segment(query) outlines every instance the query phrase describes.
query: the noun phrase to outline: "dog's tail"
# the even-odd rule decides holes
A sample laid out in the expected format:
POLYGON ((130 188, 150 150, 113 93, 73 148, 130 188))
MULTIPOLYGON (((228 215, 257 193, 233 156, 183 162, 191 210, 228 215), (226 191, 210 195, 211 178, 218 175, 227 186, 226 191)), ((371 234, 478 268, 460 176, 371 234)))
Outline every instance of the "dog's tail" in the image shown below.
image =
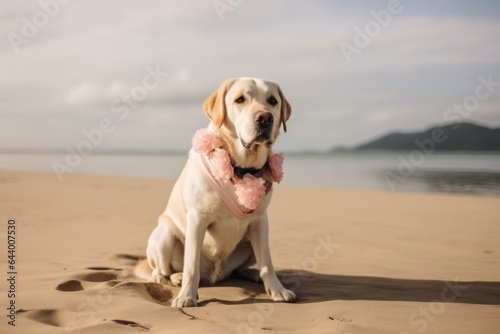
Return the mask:
POLYGON ((151 278, 152 270, 149 265, 146 259, 139 261, 136 265, 133 270, 133 275, 139 278, 143 279, 148 280, 151 278))

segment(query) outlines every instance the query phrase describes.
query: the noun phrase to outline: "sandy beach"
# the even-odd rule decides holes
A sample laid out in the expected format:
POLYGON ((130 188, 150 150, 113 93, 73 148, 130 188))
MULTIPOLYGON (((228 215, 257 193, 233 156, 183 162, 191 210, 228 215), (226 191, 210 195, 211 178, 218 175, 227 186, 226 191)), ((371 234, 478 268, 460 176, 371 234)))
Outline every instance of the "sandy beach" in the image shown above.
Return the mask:
POLYGON ((0 172, 0 233, 1 237, 0 266, 4 276, 0 285, 1 333, 267 333, 271 332, 292 333, 498 333, 500 326, 500 198, 451 195, 409 194, 356 190, 305 188, 277 186, 270 209, 270 242, 274 264, 285 285, 297 293, 298 301, 293 304, 271 302, 262 285, 233 278, 214 286, 202 286, 199 290, 199 308, 171 309, 170 303, 178 288, 145 282, 132 276, 131 271, 139 259, 145 256, 146 241, 166 204, 173 182, 162 180, 73 175, 59 183, 53 174, 11 172, 0 172), (9 274, 8 242, 9 220, 16 227, 14 276, 9 274), (7 280, 15 276, 15 297, 8 297, 12 287, 7 280), (12 300, 16 309, 15 317, 8 317, 12 300))

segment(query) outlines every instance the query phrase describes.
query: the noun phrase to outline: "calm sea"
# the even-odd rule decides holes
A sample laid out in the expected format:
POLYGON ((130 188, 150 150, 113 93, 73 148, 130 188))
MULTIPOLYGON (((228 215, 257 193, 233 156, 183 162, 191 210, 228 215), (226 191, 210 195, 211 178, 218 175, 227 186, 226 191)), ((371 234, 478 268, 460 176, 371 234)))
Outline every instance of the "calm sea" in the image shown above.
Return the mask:
MULTIPOLYGON (((341 153, 329 155, 313 154, 285 154, 284 170, 285 174, 283 184, 290 185, 347 188, 358 188, 402 192, 439 192, 469 194, 492 196, 500 196, 500 154, 474 154, 438 153, 425 157, 421 155, 410 155, 410 152, 364 152, 362 153, 341 153)), ((131 155, 97 154, 84 157, 82 163, 74 169, 73 173, 175 179, 179 174, 186 160, 185 154, 146 155, 131 155)), ((57 161, 64 162, 65 156, 54 154, 4 154, 0 155, 0 170, 16 170, 52 172, 52 162, 57 161)))

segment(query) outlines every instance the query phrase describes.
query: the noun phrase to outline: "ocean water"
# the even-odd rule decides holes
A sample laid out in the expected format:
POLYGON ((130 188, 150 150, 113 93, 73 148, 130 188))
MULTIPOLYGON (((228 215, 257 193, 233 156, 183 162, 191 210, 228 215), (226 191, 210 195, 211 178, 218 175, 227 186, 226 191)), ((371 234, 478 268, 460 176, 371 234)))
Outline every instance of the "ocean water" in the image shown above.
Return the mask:
MULTIPOLYGON (((500 196, 500 154, 470 153, 438 153, 428 156, 406 152, 362 152, 360 153, 315 154, 285 154, 284 170, 285 174, 283 184, 304 186, 370 189, 399 192, 439 192, 493 196, 500 196)), ((187 154, 97 154, 84 157, 81 163, 73 169, 71 173, 172 179, 177 178, 186 160, 187 154)), ((55 161, 64 163, 66 157, 61 154, 11 154, 1 153, 0 158, 0 170, 17 170, 51 172, 57 178, 52 166, 55 161)), ((69 174, 63 174, 60 181, 64 182, 64 176, 69 174)))

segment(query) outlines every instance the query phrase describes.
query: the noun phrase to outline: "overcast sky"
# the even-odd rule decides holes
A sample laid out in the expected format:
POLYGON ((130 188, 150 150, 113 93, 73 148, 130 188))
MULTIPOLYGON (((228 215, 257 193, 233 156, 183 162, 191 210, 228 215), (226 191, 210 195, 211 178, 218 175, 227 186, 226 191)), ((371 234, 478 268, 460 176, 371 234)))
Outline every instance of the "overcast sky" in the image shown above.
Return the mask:
MULTIPOLYGON (((74 147, 85 138, 81 131, 98 128, 104 118, 111 121, 100 148, 186 149, 195 130, 208 124, 200 105, 227 78, 243 76, 261 77, 277 81, 293 107, 287 133, 280 138, 278 145, 282 150, 325 149, 337 146, 353 146, 394 130, 412 131, 443 123, 448 109, 475 96, 480 76, 500 83, 500 1, 401 1, 400 6, 391 5, 391 1, 259 1, 252 0, 180 1, 73 1, 55 6, 56 0, 3 2, 0 14, 0 131, 0 147, 32 147, 55 148, 74 147), (159 84, 147 75, 158 70, 164 73, 156 76, 159 84), (138 99, 126 102, 123 98, 132 95, 138 99), (367 30, 368 36, 360 37, 358 32, 367 30), (347 58, 341 46, 351 51, 347 58)), ((464 118, 490 126, 500 126, 500 85, 464 118)))

